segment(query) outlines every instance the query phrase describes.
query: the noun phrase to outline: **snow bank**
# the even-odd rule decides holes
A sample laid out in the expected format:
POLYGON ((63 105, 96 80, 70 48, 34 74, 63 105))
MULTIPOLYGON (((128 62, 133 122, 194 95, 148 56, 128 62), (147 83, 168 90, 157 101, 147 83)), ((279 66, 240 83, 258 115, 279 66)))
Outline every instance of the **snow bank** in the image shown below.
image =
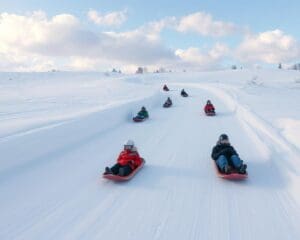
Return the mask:
POLYGON ((156 88, 142 84, 137 84, 139 79, 128 76, 116 75, 108 77, 101 73, 69 73, 59 72, 57 73, 0 73, 0 99, 1 103, 0 112, 0 138, 2 138, 17 134, 25 134, 34 130, 43 128, 59 124, 64 121, 70 120, 129 102, 149 97, 156 93, 156 88))

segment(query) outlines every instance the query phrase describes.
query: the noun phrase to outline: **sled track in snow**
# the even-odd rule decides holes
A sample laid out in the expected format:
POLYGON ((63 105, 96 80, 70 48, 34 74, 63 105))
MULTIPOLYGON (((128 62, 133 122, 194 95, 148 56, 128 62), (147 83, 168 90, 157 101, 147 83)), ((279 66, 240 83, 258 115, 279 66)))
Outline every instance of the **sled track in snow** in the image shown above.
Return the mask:
MULTIPOLYGON (((2 142, 0 146, 10 162, 19 158, 18 164, 9 166, 9 173, 0 177, 0 190, 3 194, 0 208, 3 219, 0 226, 0 239, 110 239, 153 239, 298 239, 300 235, 298 224, 300 219, 298 198, 292 194, 290 187, 296 183, 295 177, 299 174, 292 163, 297 153, 265 123, 246 107, 238 104, 232 93, 223 88, 207 84, 184 84, 190 98, 181 98, 177 92, 160 93, 157 97, 141 104, 151 104, 150 119, 140 124, 135 124, 130 121, 131 114, 127 110, 115 115, 116 119, 99 126, 99 122, 103 117, 100 112, 71 123, 2 142), (228 133, 232 143, 249 167, 249 179, 243 182, 233 182, 220 179, 216 176, 210 157, 211 149, 222 132, 228 133), (138 146, 140 153, 147 162, 143 169, 131 181, 124 183, 116 183, 101 179, 101 174, 105 166, 113 164, 123 143, 128 137, 134 139, 138 146), (217 109, 217 117, 206 117, 202 111, 206 99, 211 99, 217 109), (167 96, 171 96, 174 104, 170 109, 164 109, 161 105, 167 96), (19 153, 11 154, 14 144, 25 147, 19 153), (35 152, 25 150, 33 145, 37 148, 35 152), (44 146, 51 141, 52 146, 44 146)), ((107 116, 107 122, 114 114, 113 109, 107 116)), ((138 104, 134 102, 130 109, 136 109, 138 104)), ((170 84, 171 89, 183 84, 170 84)))

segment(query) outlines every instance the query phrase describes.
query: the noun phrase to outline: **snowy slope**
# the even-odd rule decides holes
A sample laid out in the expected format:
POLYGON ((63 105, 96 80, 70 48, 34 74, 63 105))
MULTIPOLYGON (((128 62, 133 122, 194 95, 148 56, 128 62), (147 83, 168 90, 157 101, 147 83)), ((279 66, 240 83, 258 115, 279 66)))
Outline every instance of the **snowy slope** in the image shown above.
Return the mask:
POLYGON ((300 169, 298 165, 300 154, 298 127, 300 120, 299 73, 286 71, 248 71, 247 70, 204 73, 151 74, 142 76, 111 76, 69 73, 67 81, 64 73, 43 76, 48 85, 41 82, 37 74, 22 75, 16 80, 8 80, 9 74, 1 74, 2 100, 11 106, 1 109, 1 123, 7 126, 0 129, 0 150, 2 154, 0 165, 0 213, 0 239, 176 239, 299 239, 300 203, 300 169), (228 133, 232 143, 249 167, 249 180, 242 182, 225 181, 216 177, 210 156, 211 149, 221 133, 228 133), (113 164, 124 142, 127 138, 135 139, 140 153, 148 162, 138 175, 129 182, 116 184, 100 178, 105 166, 113 164), (132 123, 131 118, 142 104, 149 109, 151 119, 140 124, 132 123), (211 99, 217 109, 217 117, 205 117, 202 111, 206 99, 211 99), (168 110, 160 107, 168 95, 175 105, 168 110), (173 90, 169 94, 159 90, 164 82, 173 90), (178 91, 184 87, 191 97, 181 98, 178 91), (38 96, 30 92, 32 88, 44 89, 38 96), (13 95, 16 85, 25 94, 13 95), (44 97, 46 91, 54 103, 50 104, 44 97), (66 104, 70 97, 74 98, 72 104, 66 104), (32 100, 24 103, 25 97, 32 100), (287 103, 289 108, 283 111, 287 103))

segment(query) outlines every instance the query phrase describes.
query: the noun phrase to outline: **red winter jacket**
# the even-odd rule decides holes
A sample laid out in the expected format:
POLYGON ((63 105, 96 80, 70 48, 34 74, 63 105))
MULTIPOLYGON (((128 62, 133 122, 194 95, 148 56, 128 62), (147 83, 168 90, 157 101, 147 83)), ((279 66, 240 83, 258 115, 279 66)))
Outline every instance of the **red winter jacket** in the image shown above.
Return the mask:
POLYGON ((123 150, 120 154, 117 161, 121 166, 125 166, 125 165, 129 164, 129 166, 133 169, 134 169, 139 166, 142 162, 141 158, 138 153, 139 152, 127 150, 123 150))
POLYGON ((214 104, 206 104, 204 108, 204 110, 206 113, 209 112, 213 112, 215 109, 213 105, 214 104))

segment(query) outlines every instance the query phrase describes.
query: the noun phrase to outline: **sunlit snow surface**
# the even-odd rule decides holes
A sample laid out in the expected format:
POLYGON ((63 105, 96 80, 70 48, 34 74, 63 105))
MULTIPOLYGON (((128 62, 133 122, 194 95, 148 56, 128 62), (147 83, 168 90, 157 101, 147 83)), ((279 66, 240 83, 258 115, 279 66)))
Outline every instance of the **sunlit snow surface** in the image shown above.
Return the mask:
POLYGON ((300 239, 300 88, 300 73, 296 71, 272 70, 238 70, 201 73, 177 73, 130 75, 94 73, 0 73, 0 218, 0 239, 44 240, 49 239, 105 239, 109 240, 156 239, 264 239, 300 239), (248 166, 249 178, 242 182, 232 182, 220 179, 216 176, 210 157, 211 149, 221 133, 227 133, 232 143, 248 166), (101 175, 105 166, 114 164, 123 143, 128 138, 135 140, 140 153, 146 160, 146 166, 129 182, 118 184, 102 179, 101 175), (131 119, 141 106, 147 106, 151 118, 143 123, 133 123, 131 119), (203 107, 208 98, 215 104, 217 117, 206 117, 203 113, 203 107), (168 109, 161 108, 168 95, 172 98, 174 105, 168 109), (187 98, 180 98, 179 91, 183 88, 191 95, 187 98), (166 82, 171 92, 164 92, 160 89, 166 82))

